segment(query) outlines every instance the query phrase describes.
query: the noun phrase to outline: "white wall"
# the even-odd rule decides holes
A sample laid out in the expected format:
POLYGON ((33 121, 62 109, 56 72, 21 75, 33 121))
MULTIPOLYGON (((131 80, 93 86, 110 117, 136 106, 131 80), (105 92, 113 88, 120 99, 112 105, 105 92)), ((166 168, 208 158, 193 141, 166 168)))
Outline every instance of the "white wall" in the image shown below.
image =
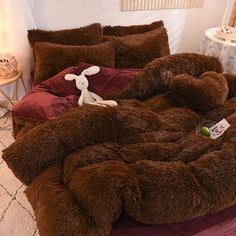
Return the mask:
POLYGON ((159 19, 163 19, 168 30, 171 53, 182 52, 193 52, 198 50, 205 31, 206 29, 222 25, 228 0, 205 0, 204 8, 196 9, 182 9, 168 10, 146 11, 122 12, 120 10, 120 0, 34 0, 35 4, 34 9, 33 9, 36 22, 38 28, 54 30, 66 28, 80 27, 95 22, 99 22, 105 25, 109 24, 114 25, 124 25, 149 23, 159 19))

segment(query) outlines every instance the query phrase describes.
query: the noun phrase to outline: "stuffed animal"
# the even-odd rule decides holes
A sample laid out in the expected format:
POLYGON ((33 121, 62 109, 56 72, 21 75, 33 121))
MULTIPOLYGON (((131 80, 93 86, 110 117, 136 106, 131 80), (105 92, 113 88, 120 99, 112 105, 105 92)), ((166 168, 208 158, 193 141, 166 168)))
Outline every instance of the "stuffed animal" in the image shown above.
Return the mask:
POLYGON ((101 97, 94 93, 89 91, 88 88, 89 84, 87 79, 86 76, 88 76, 96 74, 100 71, 100 68, 97 66, 92 66, 82 71, 81 75, 78 76, 74 74, 69 74, 65 75, 65 79, 69 81, 75 80, 76 81, 76 85, 79 90, 81 90, 81 94, 79 99, 78 101, 78 105, 81 106, 84 104, 88 104, 100 106, 105 106, 103 107, 110 106, 116 106, 118 105, 117 102, 116 102, 112 100, 103 100, 101 97))

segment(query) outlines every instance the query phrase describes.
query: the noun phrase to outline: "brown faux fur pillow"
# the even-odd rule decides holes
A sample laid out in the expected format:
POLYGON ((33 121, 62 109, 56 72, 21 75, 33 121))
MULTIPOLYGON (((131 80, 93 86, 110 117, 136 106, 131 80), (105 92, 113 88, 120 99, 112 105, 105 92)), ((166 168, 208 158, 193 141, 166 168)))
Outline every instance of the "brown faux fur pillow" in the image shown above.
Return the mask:
POLYGON ((28 31, 28 38, 31 45, 33 47, 36 42, 48 42, 61 44, 72 45, 91 45, 99 43, 101 39, 101 25, 98 23, 96 23, 91 25, 79 28, 62 30, 56 31, 49 31, 37 29, 31 30, 28 31))
POLYGON ((108 42, 100 44, 88 46, 77 46, 63 45, 44 42, 35 43, 36 65, 35 70, 35 74, 33 83, 36 84, 48 79, 59 72, 66 68, 74 65, 80 62, 85 62, 94 64, 100 66, 110 67, 114 67, 115 56, 115 52, 112 43, 108 42))
POLYGON ((144 33, 150 31, 151 31, 164 26, 164 25, 163 21, 157 21, 150 24, 139 25, 123 26, 105 26, 103 29, 103 35, 106 36, 117 36, 119 37, 129 35, 144 33))
POLYGON ((235 97, 236 95, 236 74, 231 74, 227 73, 223 75, 225 76, 223 77, 225 77, 228 84, 229 90, 229 97, 235 97))
POLYGON ((170 90, 172 94, 177 101, 190 107, 190 108, 202 111, 206 111, 223 104, 226 100, 228 95, 228 91, 229 91, 226 79, 223 75, 215 72, 209 71, 211 72, 206 72, 199 77, 199 79, 187 74, 182 74, 178 75, 171 80, 170 85, 170 90))
POLYGON ((154 59, 165 56, 170 54, 167 31, 164 27, 160 27, 160 28, 152 31, 141 34, 130 35, 121 37, 109 36, 102 36, 102 42, 106 42, 108 41, 112 42, 114 46, 116 51, 115 66, 119 68, 142 68, 148 63, 154 59))

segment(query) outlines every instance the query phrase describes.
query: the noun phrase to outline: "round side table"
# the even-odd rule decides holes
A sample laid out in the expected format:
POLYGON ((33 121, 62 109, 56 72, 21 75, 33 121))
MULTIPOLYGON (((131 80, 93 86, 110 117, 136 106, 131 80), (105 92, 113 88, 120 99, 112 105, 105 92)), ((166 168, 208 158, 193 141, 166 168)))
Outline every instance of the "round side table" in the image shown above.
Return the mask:
POLYGON ((22 83, 25 91, 27 94, 27 91, 25 83, 22 77, 22 71, 20 70, 18 70, 18 74, 12 77, 8 78, 0 78, 0 92, 10 104, 14 107, 14 102, 17 98, 18 82, 18 80, 21 80, 22 83), (7 85, 12 83, 15 82, 15 86, 12 98, 7 95, 2 89, 1 86, 7 85))
POLYGON ((213 29, 209 29, 205 32, 205 36, 200 48, 200 53, 206 55, 218 57, 221 62, 224 68, 224 72, 227 73, 236 73, 236 42, 227 42, 223 40, 219 39, 215 37, 215 33, 218 28, 211 28, 213 29))

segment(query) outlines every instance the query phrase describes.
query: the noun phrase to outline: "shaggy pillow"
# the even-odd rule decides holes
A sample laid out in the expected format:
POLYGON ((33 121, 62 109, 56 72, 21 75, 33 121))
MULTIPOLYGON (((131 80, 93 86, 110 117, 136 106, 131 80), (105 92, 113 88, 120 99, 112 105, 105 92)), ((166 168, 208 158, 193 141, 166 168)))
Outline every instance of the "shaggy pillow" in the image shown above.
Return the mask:
POLYGON ((236 74, 232 74, 226 73, 228 74, 224 74, 224 78, 225 77, 228 84, 229 90, 229 97, 235 97, 236 95, 236 74))
POLYGON ((164 25, 163 21, 157 21, 150 24, 139 25, 123 26, 105 26, 103 29, 103 35, 106 36, 117 36, 119 37, 129 35, 144 33, 164 26, 164 25))
POLYGON ((224 76, 215 72, 206 72, 201 75, 199 79, 187 74, 182 74, 177 76, 171 80, 170 85, 170 90, 174 98, 179 102, 188 106, 193 109, 204 111, 206 111, 218 106, 224 103, 227 98, 228 94, 228 87, 227 82, 224 76))
POLYGON ((37 84, 48 79, 61 71, 66 68, 74 65, 81 61, 87 62, 88 63, 92 63, 101 66, 114 67, 115 54, 113 46, 110 42, 95 45, 87 46, 75 46, 55 44, 45 42, 35 43, 36 66, 35 69, 35 74, 33 83, 37 84))
MULTIPOLYGON (((94 75, 87 76, 89 83, 89 90, 103 97, 120 91, 128 85, 129 83, 140 70, 141 69, 118 69, 107 67, 100 67, 100 72, 94 75)), ((86 69, 95 64, 91 64, 80 62, 75 66, 67 68, 58 74, 54 76, 48 80, 43 82, 42 85, 46 86, 47 89, 52 93, 58 96, 80 95, 80 90, 76 86, 75 81, 69 81, 65 80, 65 74, 73 74, 80 75, 84 69, 86 69)))
POLYGON ((216 58, 212 56, 208 56, 195 53, 181 53, 169 55, 161 58, 155 59, 151 62, 146 65, 143 70, 140 71, 134 80, 132 80, 128 88, 116 95, 116 98, 124 99, 128 99, 132 98, 141 99, 146 98, 165 92, 169 91, 169 85, 171 80, 176 76, 182 74, 187 74, 191 75, 195 77, 200 77, 204 73, 208 71, 214 71, 219 73, 223 73, 223 68, 221 62, 216 58))
POLYGON ((70 29, 55 31, 49 31, 37 29, 31 30, 28 31, 28 38, 31 45, 33 47, 36 42, 48 42, 61 44, 72 45, 90 45, 99 43, 101 39, 101 25, 98 23, 96 23, 91 25, 79 28, 74 29, 70 29))
POLYGON ((102 39, 103 42, 109 41, 113 43, 116 51, 116 55, 115 62, 116 67, 131 68, 143 68, 144 66, 155 58, 163 57, 170 54, 167 31, 164 27, 160 27, 160 28, 152 31, 141 34, 131 35, 121 37, 107 36, 103 36, 102 39))

